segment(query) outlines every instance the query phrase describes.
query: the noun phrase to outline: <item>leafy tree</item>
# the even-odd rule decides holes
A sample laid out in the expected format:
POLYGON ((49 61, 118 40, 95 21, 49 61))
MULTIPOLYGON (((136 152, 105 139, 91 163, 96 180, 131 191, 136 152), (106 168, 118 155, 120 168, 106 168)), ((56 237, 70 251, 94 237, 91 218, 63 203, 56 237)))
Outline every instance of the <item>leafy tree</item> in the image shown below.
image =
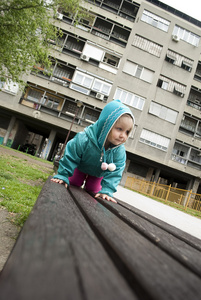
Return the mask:
POLYGON ((24 73, 28 73, 34 64, 41 63, 47 67, 51 64, 48 58, 50 49, 48 42, 49 39, 55 39, 60 34, 57 29, 53 24, 55 19, 52 17, 56 14, 58 6, 64 10, 64 11, 79 15, 80 8, 79 3, 80 0, 6 0, 0 0, 0 79, 4 82, 6 78, 10 78, 13 81, 18 82, 22 82, 21 78, 24 73))

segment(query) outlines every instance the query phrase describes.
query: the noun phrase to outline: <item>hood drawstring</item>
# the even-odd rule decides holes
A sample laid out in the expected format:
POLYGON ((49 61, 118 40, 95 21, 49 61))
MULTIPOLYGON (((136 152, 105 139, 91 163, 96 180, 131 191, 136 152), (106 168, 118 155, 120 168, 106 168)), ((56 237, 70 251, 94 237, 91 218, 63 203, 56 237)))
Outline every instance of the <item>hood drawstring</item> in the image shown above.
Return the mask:
POLYGON ((111 172, 116 170, 116 166, 113 162, 112 160, 112 163, 108 164, 105 162, 105 149, 103 146, 103 153, 102 151, 100 161, 102 162, 101 167, 102 170, 104 171, 108 170, 111 171, 111 172))

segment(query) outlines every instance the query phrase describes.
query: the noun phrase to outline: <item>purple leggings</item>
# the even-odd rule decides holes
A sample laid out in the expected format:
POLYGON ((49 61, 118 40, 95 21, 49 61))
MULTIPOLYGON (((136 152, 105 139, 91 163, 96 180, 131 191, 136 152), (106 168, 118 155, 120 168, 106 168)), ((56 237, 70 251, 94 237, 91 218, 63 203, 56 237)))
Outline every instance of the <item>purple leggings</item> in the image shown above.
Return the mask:
POLYGON ((86 174, 82 172, 76 168, 74 171, 74 172, 73 176, 68 178, 71 185, 78 186, 82 186, 85 180, 85 187, 86 191, 96 193, 98 193, 101 189, 102 188, 101 183, 103 177, 97 177, 86 174))

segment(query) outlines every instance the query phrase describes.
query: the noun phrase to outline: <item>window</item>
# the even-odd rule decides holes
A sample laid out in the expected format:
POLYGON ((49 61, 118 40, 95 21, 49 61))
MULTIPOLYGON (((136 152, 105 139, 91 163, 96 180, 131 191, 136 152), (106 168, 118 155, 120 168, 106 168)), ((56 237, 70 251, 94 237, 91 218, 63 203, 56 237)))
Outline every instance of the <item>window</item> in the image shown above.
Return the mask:
POLYGON ((170 79, 161 75, 158 81, 157 86, 163 89, 173 93, 177 95, 177 96, 184 97, 185 92, 186 88, 187 87, 177 82, 173 81, 170 79))
POLYGON ((135 108, 141 110, 143 110, 144 105, 145 101, 145 99, 144 98, 127 91, 120 88, 117 88, 115 92, 114 99, 118 99, 122 101, 121 102, 127 105, 135 108))
POLYGON ((183 98, 184 96, 184 90, 182 86, 178 84, 175 84, 173 92, 174 94, 183 98))
POLYGON ((107 52, 106 52, 103 59, 103 62, 115 67, 118 67, 119 65, 120 59, 121 58, 117 56, 112 53, 111 54, 107 52))
POLYGON ((101 0, 96 1, 92 0, 88 0, 88 2, 92 2, 91 3, 101 7, 101 8, 111 12, 117 15, 130 21, 134 22, 136 16, 139 8, 139 4, 136 3, 131 1, 132 0, 127 1, 113 0, 108 1, 108 0, 101 0))
POLYGON ((48 95, 46 94, 41 100, 41 104, 42 104, 47 107, 53 109, 58 110, 60 102, 61 101, 57 98, 53 96, 48 94, 48 95))
POLYGON ((123 69, 123 73, 124 72, 130 75, 135 76, 136 71, 137 67, 137 65, 133 63, 132 62, 127 60, 124 65, 123 69))
POLYGON ((138 65, 132 62, 127 60, 124 65, 123 69, 123 73, 124 72, 130 75, 138 78, 147 82, 151 83, 153 79, 153 76, 154 72, 148 69, 147 69, 140 65, 138 65))
POLYGON ((63 111, 64 112, 69 115, 74 116, 75 116, 76 112, 77 112, 78 108, 77 104, 74 102, 66 101, 64 106, 63 111))
POLYGON ((193 136, 200 139, 201 137, 201 124, 200 120, 196 117, 191 116, 184 114, 179 128, 179 131, 183 132, 183 133, 188 135, 193 136))
POLYGON ((29 88, 28 91, 28 93, 26 99, 27 100, 34 102, 35 102, 39 103, 42 97, 42 92, 34 89, 29 88))
POLYGON ((173 32, 173 36, 176 36, 177 38, 182 40, 193 45, 198 47, 200 39, 200 36, 197 35, 185 29, 180 27, 177 25, 175 25, 173 32))
POLYGON ((117 72, 117 68, 119 67, 120 59, 123 56, 120 54, 115 53, 117 52, 111 51, 110 51, 107 49, 92 43, 93 42, 87 42, 82 52, 81 58, 86 57, 86 60, 93 64, 96 64, 98 67, 108 71, 114 74, 118 73, 117 72))
POLYGON ((192 107, 196 109, 201 111, 201 93, 199 88, 194 86, 191 86, 191 88, 190 92, 188 96, 187 105, 192 107))
POLYGON ((144 10, 142 15, 141 20, 153 26, 166 32, 168 31, 169 26, 170 22, 165 19, 162 18, 146 10, 144 10))
POLYGON ((96 91, 108 96, 110 92, 112 85, 100 80, 95 78, 94 81, 92 88, 92 90, 96 91))
POLYGON ((82 14, 83 12, 83 18, 80 18, 79 23, 79 24, 83 24, 81 25, 86 26, 86 28, 90 28, 93 24, 95 17, 93 14, 91 14, 87 11, 83 9, 82 14))
POLYGON ((104 53, 105 52, 101 49, 93 45, 86 43, 84 48, 83 50, 83 54, 87 56, 96 60, 101 61, 103 57, 104 53))
POLYGON ((66 35, 66 37, 64 47, 62 52, 66 53, 66 52, 74 55, 79 57, 79 56, 81 53, 85 44, 85 40, 81 37, 80 36, 76 36, 68 32, 64 31, 62 31, 63 35, 62 37, 66 35))
POLYGON ((142 74, 143 68, 143 67, 138 65, 135 73, 135 77, 140 78, 142 74))
POLYGON ((121 24, 107 18, 103 16, 97 16, 95 21, 92 27, 92 29, 91 33, 99 37, 110 41, 118 44, 123 47, 125 47, 127 43, 130 33, 131 29, 121 24))
POLYGON ((162 89, 167 90, 168 88, 168 82, 164 80, 160 79, 159 79, 157 87, 158 86, 162 88, 162 89))
POLYGON ((91 88, 92 83, 93 81, 93 77, 88 75, 84 73, 78 72, 80 71, 75 71, 74 76, 72 81, 87 88, 91 88))
POLYGON ((69 87, 74 90, 81 93, 88 95, 89 95, 90 91, 90 90, 87 89, 72 83, 71 83, 69 87))
POLYGON ((133 43, 133 47, 134 46, 143 50, 155 56, 160 57, 162 49, 162 48, 163 47, 158 44, 154 43, 154 42, 137 35, 135 35, 133 43))
POLYGON ((149 109, 149 113, 154 115, 162 119, 174 124, 176 123, 177 115, 178 117, 178 112, 175 111, 164 106, 159 104, 152 101, 149 109))
POLYGON ((73 77, 72 76, 73 70, 69 68, 68 67, 63 65, 59 63, 60 64, 57 64, 54 70, 53 76, 58 77, 56 78, 67 79, 71 80, 69 79, 73 77))
POLYGON ((187 61, 183 60, 181 65, 181 69, 182 68, 190 72, 192 68, 192 63, 187 61))
POLYGON ((53 109, 57 109, 58 105, 59 105, 59 101, 51 99, 47 99, 46 104, 45 102, 45 106, 46 106, 53 109))
POLYGON ((85 111, 84 119, 88 122, 91 123, 95 123, 97 121, 100 114, 100 112, 98 111, 93 110, 88 108, 86 108, 85 111))
POLYGON ((140 142, 147 144, 153 147, 155 147, 161 150, 166 151, 167 151, 169 145, 170 139, 163 136, 150 131, 145 129, 143 129, 140 138, 140 142))
POLYGON ((201 170, 201 153, 199 148, 193 147, 184 143, 179 142, 181 141, 176 141, 172 152, 172 160, 196 169, 201 170))
POLYGON ((176 53, 173 52, 168 50, 167 54, 166 55, 165 60, 169 62, 170 63, 175 64, 176 60, 176 53))
POLYGON ((190 59, 173 51, 168 49, 165 60, 168 61, 168 62, 180 67, 190 72, 192 68, 193 62, 194 61, 190 59))
POLYGON ((190 149, 187 145, 181 144, 176 142, 173 149, 172 154, 172 160, 173 160, 180 163, 185 164, 186 164, 186 158, 188 155, 188 153, 190 149))
POLYGON ((25 95, 24 99, 31 102, 34 102, 34 104, 37 104, 31 107, 38 108, 40 103, 42 105, 52 109, 58 110, 60 109, 63 102, 63 99, 58 97, 56 97, 48 93, 48 95, 45 91, 34 89, 36 88, 29 87, 25 95))
POLYGON ((73 77, 72 82, 70 85, 70 88, 79 92, 89 95, 91 90, 97 93, 100 93, 104 95, 108 96, 110 92, 112 86, 112 82, 107 82, 106 80, 102 80, 89 75, 87 73, 81 72, 76 70, 73 77))
POLYGON ((6 81, 0 81, 0 87, 1 91, 7 92, 13 94, 17 94, 19 87, 18 83, 14 82, 10 79, 6 79, 6 81))

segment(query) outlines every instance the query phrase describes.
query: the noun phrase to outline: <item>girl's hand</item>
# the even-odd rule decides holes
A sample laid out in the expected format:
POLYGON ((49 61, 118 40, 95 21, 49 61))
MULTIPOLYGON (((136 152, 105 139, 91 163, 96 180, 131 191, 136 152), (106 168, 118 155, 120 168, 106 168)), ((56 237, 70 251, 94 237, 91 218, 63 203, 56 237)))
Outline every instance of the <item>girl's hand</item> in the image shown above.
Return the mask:
POLYGON ((95 196, 95 198, 99 197, 103 199, 104 200, 110 201, 116 203, 117 203, 117 201, 111 197, 106 194, 97 193, 95 196))
POLYGON ((56 178, 52 178, 51 181, 61 184, 64 184, 65 188, 67 189, 68 186, 67 183, 66 183, 62 180, 56 178))

